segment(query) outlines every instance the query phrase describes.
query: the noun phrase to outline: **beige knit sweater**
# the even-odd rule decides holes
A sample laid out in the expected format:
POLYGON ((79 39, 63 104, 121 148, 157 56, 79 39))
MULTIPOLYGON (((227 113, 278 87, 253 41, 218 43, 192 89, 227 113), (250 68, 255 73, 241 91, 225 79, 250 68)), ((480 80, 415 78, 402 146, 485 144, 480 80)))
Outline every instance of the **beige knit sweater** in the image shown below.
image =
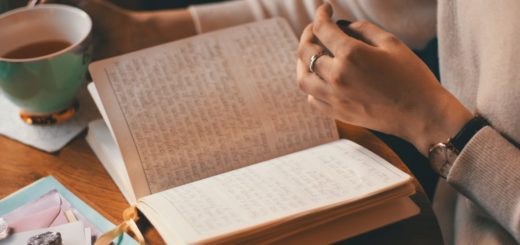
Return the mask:
MULTIPOLYGON (((488 119, 492 126, 480 130, 470 141, 458 157, 446 181, 440 181, 434 201, 434 208, 439 220, 446 244, 515 244, 520 242, 520 151, 517 144, 520 140, 520 76, 520 0, 503 0, 497 1, 473 0, 330 0, 335 10, 335 17, 354 20, 365 19, 375 23, 396 35, 413 48, 421 48, 433 37, 438 36, 441 77, 442 84, 457 97, 464 105, 488 119)), ((191 7, 198 31, 203 32, 274 16, 286 17, 298 35, 311 20, 315 10, 323 1, 318 0, 240 0, 217 4, 191 7)))

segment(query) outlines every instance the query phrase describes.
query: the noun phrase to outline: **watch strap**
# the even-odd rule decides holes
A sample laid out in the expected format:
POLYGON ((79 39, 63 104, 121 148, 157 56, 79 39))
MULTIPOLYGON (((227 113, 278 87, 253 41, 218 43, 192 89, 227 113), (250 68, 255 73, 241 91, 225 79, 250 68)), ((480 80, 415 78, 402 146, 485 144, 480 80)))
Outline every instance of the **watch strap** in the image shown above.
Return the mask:
POLYGON ((481 129, 489 124, 486 119, 480 116, 475 116, 475 117, 465 124, 461 130, 452 138, 449 141, 453 146, 456 149, 460 152, 466 145, 473 136, 481 129))

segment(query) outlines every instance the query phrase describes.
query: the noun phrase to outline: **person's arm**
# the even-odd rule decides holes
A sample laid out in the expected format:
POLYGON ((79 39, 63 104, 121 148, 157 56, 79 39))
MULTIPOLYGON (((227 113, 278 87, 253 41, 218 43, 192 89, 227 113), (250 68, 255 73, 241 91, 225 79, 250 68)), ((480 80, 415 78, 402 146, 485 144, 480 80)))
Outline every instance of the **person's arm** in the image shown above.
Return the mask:
POLYGON ((201 33, 272 17, 282 17, 287 20, 297 35, 301 34, 306 25, 310 23, 314 17, 314 12, 323 2, 331 2, 335 11, 335 18, 353 20, 370 20, 397 36, 412 48, 421 48, 436 35, 436 1, 432 0, 334 0, 327 1, 319 0, 239 0, 211 4, 195 5, 189 8, 194 19, 197 32, 201 33))
POLYGON ((94 58, 95 60, 125 53, 179 39, 194 35, 196 34, 195 27, 190 11, 186 9, 180 9, 160 11, 140 12, 123 9, 104 0, 53 0, 56 2, 71 4, 81 8, 91 16, 94 26, 93 32, 94 46, 94 58))
MULTIPOLYGON (((439 84, 435 77, 422 61, 397 38, 393 35, 368 22, 354 22, 348 27, 363 39, 357 40, 346 35, 330 18, 331 11, 330 6, 325 5, 317 11, 315 22, 307 27, 302 35, 299 48, 298 73, 298 81, 300 88, 308 94, 309 102, 314 108, 342 121, 376 130, 403 138, 414 144, 419 151, 425 155, 433 144, 445 141, 456 134, 474 115, 451 94, 439 84), (332 55, 320 57, 314 67, 315 73, 309 72, 309 57, 322 51, 326 48, 332 55)), ((457 158, 447 178, 448 182, 461 193, 477 205, 481 207, 520 242, 520 150, 492 127, 485 127, 476 134, 463 149, 457 158)), ((518 126, 518 122, 511 122, 512 127, 518 126)))
MULTIPOLYGON (((104 0, 52 0, 79 6, 93 17, 96 41, 95 60, 140 49, 210 31, 272 17, 283 17, 288 21, 297 35, 301 33, 303 29, 312 19, 316 8, 325 1, 321 0, 242 0, 221 2, 210 4, 194 5, 187 9, 179 9, 141 12, 122 9, 104 0)), ((432 0, 332 0, 337 11, 336 18, 353 20, 368 19, 374 21, 384 28, 400 37, 411 47, 420 48, 435 36, 435 29, 436 1, 432 0)))

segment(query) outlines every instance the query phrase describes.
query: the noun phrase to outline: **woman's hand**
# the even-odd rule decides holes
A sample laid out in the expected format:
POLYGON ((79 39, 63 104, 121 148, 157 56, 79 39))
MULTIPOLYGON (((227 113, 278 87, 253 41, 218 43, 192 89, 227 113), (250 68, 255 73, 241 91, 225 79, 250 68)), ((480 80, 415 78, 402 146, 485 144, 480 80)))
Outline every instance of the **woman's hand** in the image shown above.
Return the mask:
POLYGON ((365 21, 355 22, 348 27, 363 40, 355 39, 347 35, 331 20, 332 10, 329 4, 324 4, 317 10, 314 22, 305 29, 300 41, 297 72, 299 87, 309 95, 308 100, 311 106, 341 121, 395 135, 411 142, 425 155, 431 144, 445 141, 452 136, 468 121, 472 118, 472 114, 453 96, 442 87, 427 66, 404 44, 393 35, 365 21), (310 56, 325 50, 332 56, 323 55, 314 63, 315 74, 309 71, 310 56))

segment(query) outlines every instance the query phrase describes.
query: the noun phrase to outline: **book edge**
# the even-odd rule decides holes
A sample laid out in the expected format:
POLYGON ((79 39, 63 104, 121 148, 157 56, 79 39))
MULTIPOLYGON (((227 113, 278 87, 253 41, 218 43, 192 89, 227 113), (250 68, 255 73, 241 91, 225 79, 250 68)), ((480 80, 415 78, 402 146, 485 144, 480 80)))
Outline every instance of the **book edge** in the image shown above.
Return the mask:
MULTIPOLYGON (((109 167, 115 164, 117 160, 111 158, 104 152, 109 150, 102 146, 99 142, 93 131, 97 130, 94 124, 97 123, 104 123, 103 119, 99 119, 89 123, 89 130, 85 138, 88 144, 91 148, 103 166, 117 186, 127 201, 130 205, 134 205, 138 202, 132 190, 127 188, 127 187, 131 188, 131 184, 130 184, 126 169, 124 173, 120 173, 116 169, 116 167, 109 167), (121 179, 125 176, 120 176, 119 174, 127 175, 128 180, 128 184, 126 184, 127 180, 121 179)), ((121 156, 121 162, 124 167, 124 163, 121 156)), ((114 154, 121 155, 119 151, 114 154)))

